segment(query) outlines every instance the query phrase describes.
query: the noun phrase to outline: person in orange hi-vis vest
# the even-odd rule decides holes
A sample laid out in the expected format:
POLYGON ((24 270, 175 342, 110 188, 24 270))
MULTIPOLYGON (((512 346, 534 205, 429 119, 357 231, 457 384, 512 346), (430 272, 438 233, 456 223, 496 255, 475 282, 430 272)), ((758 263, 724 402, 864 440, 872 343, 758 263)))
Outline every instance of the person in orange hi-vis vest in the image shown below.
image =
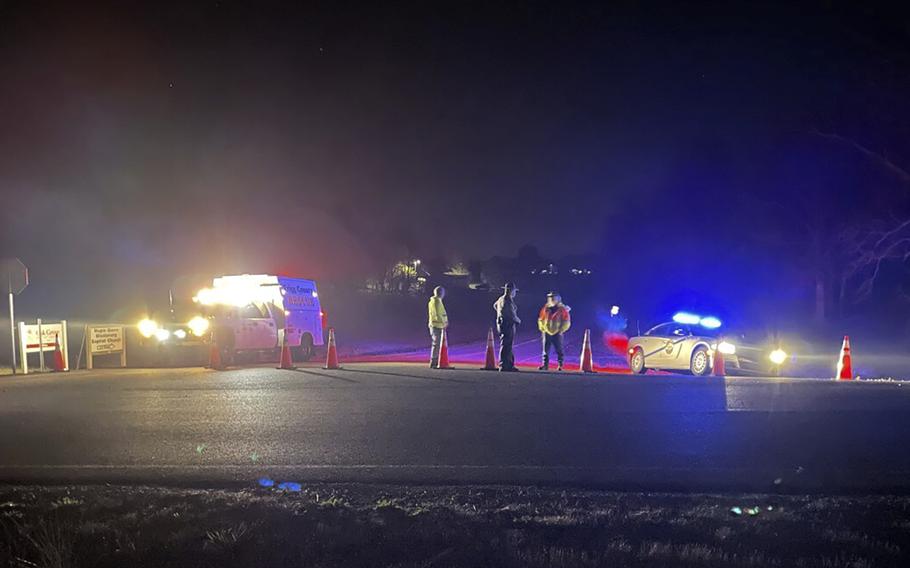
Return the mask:
POLYGON ((540 310, 538 321, 538 327, 542 334, 542 363, 538 370, 549 370, 549 359, 551 348, 556 352, 558 366, 557 370, 562 371, 564 366, 564 333, 571 327, 570 308, 562 303, 560 295, 555 292, 550 292, 547 296, 546 304, 540 310))

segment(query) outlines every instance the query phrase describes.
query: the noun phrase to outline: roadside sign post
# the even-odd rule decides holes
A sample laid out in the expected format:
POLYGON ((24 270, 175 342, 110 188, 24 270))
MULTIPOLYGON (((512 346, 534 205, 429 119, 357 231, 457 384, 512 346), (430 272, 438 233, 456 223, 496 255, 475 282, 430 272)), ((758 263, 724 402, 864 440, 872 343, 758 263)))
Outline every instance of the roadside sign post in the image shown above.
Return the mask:
POLYGON ((42 321, 39 317, 37 320, 37 333, 39 340, 39 372, 45 372, 44 346, 43 344, 42 321))
POLYGON ((14 295, 11 291, 9 294, 9 312, 10 324, 11 346, 11 361, 12 373, 15 374, 17 365, 16 356, 16 340, 15 331, 14 308, 14 295))
POLYGON ((7 259, 0 259, 0 282, 5 283, 9 300, 9 308, 11 343, 12 371, 15 375, 17 366, 16 353, 15 325, 14 312, 14 296, 22 292, 28 286, 28 269, 18 258, 9 258, 7 259))

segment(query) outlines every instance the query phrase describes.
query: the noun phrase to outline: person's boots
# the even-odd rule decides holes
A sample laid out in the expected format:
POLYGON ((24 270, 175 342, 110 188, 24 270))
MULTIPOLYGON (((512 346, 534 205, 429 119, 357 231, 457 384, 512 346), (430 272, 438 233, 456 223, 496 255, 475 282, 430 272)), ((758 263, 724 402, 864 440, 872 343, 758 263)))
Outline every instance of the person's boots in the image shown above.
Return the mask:
POLYGON ((545 371, 549 370, 549 360, 548 356, 544 356, 540 367, 538 367, 538 370, 545 371))
POLYGON ((563 371, 564 369, 564 362, 561 358, 560 360, 559 358, 558 363, 557 371, 563 371))

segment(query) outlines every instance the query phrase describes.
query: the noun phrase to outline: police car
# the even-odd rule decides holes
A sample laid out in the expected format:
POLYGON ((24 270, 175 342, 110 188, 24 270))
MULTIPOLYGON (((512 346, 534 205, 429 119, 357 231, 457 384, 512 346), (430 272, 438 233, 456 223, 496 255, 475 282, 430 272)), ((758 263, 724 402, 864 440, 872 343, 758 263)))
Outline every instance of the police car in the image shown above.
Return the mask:
POLYGON ((643 374, 649 369, 679 371, 686 371, 697 376, 704 376, 711 373, 717 353, 723 354, 726 374, 779 375, 781 368, 790 356, 772 341, 754 343, 746 341, 744 335, 720 331, 721 321, 713 316, 702 317, 691 313, 681 312, 675 314, 672 321, 656 325, 641 335, 630 338, 628 346, 629 369, 635 374, 643 374))

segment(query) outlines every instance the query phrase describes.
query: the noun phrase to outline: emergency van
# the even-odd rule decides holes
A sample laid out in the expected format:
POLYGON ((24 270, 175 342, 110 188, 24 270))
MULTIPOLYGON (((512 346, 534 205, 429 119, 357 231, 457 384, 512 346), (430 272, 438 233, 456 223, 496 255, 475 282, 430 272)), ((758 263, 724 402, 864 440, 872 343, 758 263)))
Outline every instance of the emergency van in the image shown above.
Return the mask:
POLYGON ((295 360, 307 360, 313 357, 316 347, 324 344, 323 328, 325 323, 315 282, 311 280, 281 276, 244 274, 223 276, 213 279, 211 287, 200 290, 193 299, 211 321, 212 340, 229 356, 235 353, 269 351, 279 349, 285 337, 294 354, 295 360))

